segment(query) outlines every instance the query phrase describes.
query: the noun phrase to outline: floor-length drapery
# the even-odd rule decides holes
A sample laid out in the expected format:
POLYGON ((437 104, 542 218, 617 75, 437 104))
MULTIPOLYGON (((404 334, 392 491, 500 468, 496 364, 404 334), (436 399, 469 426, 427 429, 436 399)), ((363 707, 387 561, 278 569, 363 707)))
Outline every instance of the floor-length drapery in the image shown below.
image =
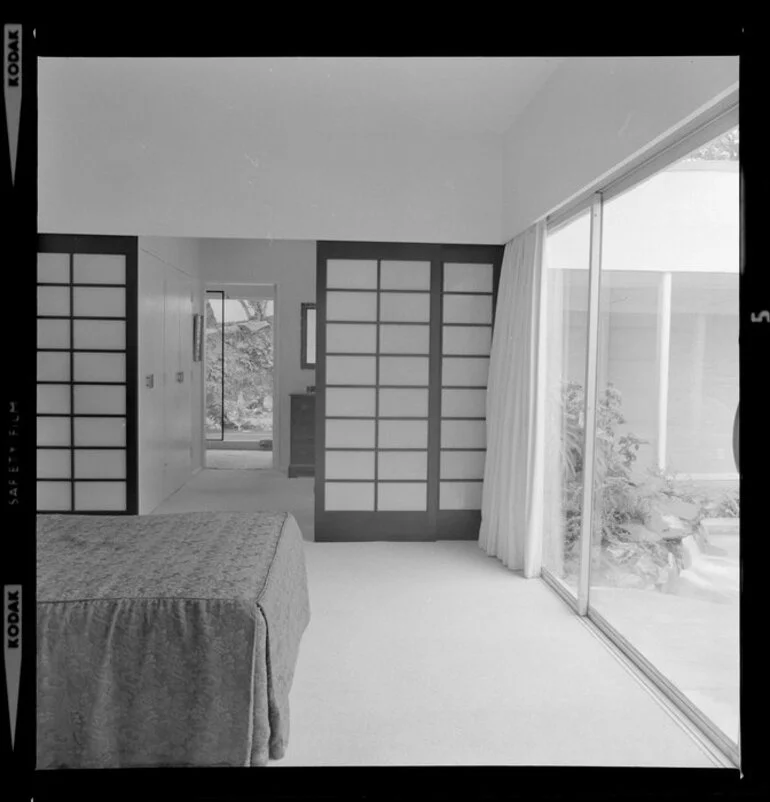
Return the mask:
POLYGON ((497 557, 509 568, 523 571, 527 578, 540 574, 543 506, 543 416, 539 408, 543 394, 544 367, 539 357, 539 346, 541 319, 541 270, 545 223, 540 221, 506 245, 498 292, 487 395, 487 453, 485 467, 479 544, 491 556, 497 557))

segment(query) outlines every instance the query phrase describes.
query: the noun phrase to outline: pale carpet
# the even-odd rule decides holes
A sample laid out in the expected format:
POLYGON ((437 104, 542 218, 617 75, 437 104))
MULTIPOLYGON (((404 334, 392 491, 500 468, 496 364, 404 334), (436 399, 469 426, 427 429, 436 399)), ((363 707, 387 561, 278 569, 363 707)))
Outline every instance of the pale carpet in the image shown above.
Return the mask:
MULTIPOLYGON (((291 698, 291 737, 286 757, 271 766, 392 765, 531 765, 713 767, 715 763, 541 580, 525 580, 485 554, 475 542, 430 543, 306 543, 312 617, 302 643, 291 698)), ((288 479, 272 472, 204 471, 155 511, 166 512, 202 509, 284 509, 294 512, 309 542, 307 517, 312 527, 313 479, 288 479)))

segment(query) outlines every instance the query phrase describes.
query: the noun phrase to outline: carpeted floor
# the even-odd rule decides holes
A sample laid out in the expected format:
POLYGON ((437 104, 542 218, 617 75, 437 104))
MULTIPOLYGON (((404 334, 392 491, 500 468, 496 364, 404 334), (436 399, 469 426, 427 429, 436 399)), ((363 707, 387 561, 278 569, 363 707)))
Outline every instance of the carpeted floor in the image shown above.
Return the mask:
POLYGON ((313 479, 289 479, 274 472, 205 470, 157 509, 156 513, 200 509, 286 509, 294 513, 305 535, 312 618, 302 642, 291 698, 291 737, 286 757, 271 766, 392 765, 537 765, 715 767, 704 749, 662 707, 619 660, 541 580, 525 580, 485 554, 475 542, 398 543, 312 543, 313 479))

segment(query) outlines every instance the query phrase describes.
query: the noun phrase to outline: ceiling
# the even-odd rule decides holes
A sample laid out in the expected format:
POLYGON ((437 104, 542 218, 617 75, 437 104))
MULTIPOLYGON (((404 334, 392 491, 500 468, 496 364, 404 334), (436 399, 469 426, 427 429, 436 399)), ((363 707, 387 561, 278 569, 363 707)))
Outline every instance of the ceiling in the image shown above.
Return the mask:
POLYGON ((341 134, 441 135, 450 136, 505 133, 564 58, 424 57, 356 58, 336 57, 293 57, 289 58, 45 58, 39 59, 39 92, 40 124, 66 113, 109 114, 112 108, 118 118, 122 108, 140 109, 154 121, 180 115, 191 123, 203 117, 294 133, 322 132, 341 134), (80 87, 76 107, 59 108, 57 97, 72 97, 71 87, 80 87))

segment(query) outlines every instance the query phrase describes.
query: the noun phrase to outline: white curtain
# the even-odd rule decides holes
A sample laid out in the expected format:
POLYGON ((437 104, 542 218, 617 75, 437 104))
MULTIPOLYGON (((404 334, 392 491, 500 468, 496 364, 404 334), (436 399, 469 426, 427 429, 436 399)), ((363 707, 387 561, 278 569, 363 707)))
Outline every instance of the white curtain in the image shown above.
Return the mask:
POLYGON ((539 576, 541 564, 543 508, 543 454, 544 432, 542 406, 545 368, 540 357, 540 334, 543 321, 541 283, 545 222, 539 222, 507 244, 505 248, 498 293, 488 383, 487 406, 487 451, 484 478, 479 546, 514 570, 522 570, 526 577, 539 576))

